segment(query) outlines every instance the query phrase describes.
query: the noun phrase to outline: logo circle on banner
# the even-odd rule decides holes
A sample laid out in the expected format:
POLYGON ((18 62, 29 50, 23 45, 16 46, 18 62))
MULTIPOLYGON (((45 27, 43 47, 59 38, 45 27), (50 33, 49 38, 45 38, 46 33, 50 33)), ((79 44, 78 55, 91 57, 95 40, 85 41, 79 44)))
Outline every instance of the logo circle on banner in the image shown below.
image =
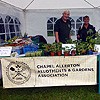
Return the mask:
POLYGON ((17 62, 10 62, 8 66, 6 68, 6 74, 9 80, 13 83, 18 85, 23 84, 29 80, 31 76, 31 70, 29 66, 23 62, 15 61, 17 62))

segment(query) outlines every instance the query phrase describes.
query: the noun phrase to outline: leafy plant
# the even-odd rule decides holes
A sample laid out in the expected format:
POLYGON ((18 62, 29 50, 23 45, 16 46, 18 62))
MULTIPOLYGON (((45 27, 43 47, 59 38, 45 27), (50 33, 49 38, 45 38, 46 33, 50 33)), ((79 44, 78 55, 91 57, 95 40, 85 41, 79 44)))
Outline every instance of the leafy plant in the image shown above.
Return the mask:
POLYGON ((15 36, 14 37, 10 39, 7 41, 9 45, 10 44, 11 44, 19 37, 15 36))
POLYGON ((87 47, 87 43, 85 42, 78 41, 76 45, 76 51, 77 55, 86 54, 86 53, 87 49, 86 51, 87 47))
POLYGON ((34 52, 30 52, 30 56, 33 57, 37 56, 36 55, 36 53, 34 52))
POLYGON ((94 37, 93 39, 94 35, 92 35, 87 37, 85 42, 80 40, 77 41, 76 45, 77 55, 84 54, 88 53, 86 52, 90 50, 94 51, 95 39, 94 37))
POLYGON ((49 50, 51 52, 56 52, 56 43, 55 42, 51 44, 49 50))
POLYGON ((62 43, 60 42, 58 43, 56 43, 56 52, 58 52, 62 50, 62 43))
POLYGON ((98 32, 96 33, 95 44, 100 44, 100 34, 98 32))
POLYGON ((42 54, 42 50, 38 50, 40 51, 36 51, 35 54, 37 56, 41 56, 42 54))
POLYGON ((32 52, 28 52, 24 55, 27 57, 31 57, 40 56, 42 55, 42 50, 37 50, 39 51, 32 52))
POLYGON ((43 44, 42 47, 43 50, 47 52, 51 49, 50 48, 51 44, 43 44))
POLYGON ((63 51, 67 53, 68 52, 72 49, 68 47, 70 46, 66 46, 61 49, 65 50, 63 51))
POLYGON ((66 42, 66 44, 73 44, 73 43, 72 39, 67 39, 66 42))
POLYGON ((26 58, 27 57, 31 57, 31 53, 30 52, 26 52, 28 53, 25 53, 26 58))
POLYGON ((70 54, 71 48, 68 47, 70 46, 66 46, 62 48, 64 53, 64 56, 69 56, 70 54))

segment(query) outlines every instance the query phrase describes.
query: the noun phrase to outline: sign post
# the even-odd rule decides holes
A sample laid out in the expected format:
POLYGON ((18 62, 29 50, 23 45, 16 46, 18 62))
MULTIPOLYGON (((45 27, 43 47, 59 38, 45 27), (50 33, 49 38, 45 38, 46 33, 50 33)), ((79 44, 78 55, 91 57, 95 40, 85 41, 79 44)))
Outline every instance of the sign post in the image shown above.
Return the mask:
POLYGON ((98 92, 100 95, 100 55, 98 55, 98 76, 97 74, 98 78, 98 92))

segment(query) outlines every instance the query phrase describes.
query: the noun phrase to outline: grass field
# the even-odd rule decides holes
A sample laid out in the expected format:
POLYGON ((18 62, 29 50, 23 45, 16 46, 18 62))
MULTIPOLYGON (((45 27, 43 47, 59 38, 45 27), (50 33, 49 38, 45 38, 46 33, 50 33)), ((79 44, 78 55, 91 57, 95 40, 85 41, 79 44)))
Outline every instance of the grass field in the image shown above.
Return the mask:
POLYGON ((98 89, 97 86, 70 86, 66 87, 68 86, 62 87, 50 87, 46 88, 48 87, 36 88, 21 88, 17 89, 19 88, 15 89, 16 88, 12 89, 3 89, 1 85, 0 88, 0 100, 100 100, 100 94, 97 93, 98 89))

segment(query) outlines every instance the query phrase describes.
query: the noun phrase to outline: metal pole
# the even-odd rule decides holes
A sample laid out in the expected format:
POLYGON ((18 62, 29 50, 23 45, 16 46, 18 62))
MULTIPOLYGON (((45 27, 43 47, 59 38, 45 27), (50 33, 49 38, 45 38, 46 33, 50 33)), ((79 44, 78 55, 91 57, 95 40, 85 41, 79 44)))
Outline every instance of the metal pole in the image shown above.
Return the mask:
POLYGON ((98 55, 98 68, 97 72, 98 84, 98 92, 100 95, 100 55, 98 55))

